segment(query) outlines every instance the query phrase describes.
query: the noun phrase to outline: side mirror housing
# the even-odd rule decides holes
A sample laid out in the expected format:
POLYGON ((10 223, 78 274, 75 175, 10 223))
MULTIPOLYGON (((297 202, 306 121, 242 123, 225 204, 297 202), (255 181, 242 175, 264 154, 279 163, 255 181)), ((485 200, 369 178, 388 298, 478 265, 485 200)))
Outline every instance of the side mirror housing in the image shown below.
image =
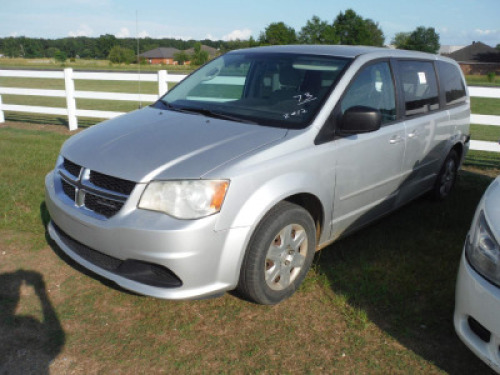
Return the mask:
POLYGON ((339 135, 348 135, 364 133, 376 131, 380 128, 382 120, 382 116, 380 111, 371 107, 361 106, 353 106, 345 111, 344 113, 340 118, 338 130, 339 130, 339 135))

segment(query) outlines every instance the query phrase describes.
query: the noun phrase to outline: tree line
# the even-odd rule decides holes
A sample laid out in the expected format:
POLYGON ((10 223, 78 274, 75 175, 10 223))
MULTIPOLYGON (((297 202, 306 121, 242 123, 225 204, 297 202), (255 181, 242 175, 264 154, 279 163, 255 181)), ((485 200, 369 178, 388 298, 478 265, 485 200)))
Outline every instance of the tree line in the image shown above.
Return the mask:
MULTIPOLYGON (((146 37, 140 39, 139 48, 139 54, 159 47, 169 47, 176 48, 182 51, 191 48, 199 51, 199 46, 203 44, 217 49, 222 53, 235 49, 265 45, 288 44, 333 44, 383 46, 385 41, 385 37, 378 23, 370 19, 361 17, 353 9, 348 9, 344 12, 340 12, 332 22, 321 19, 317 16, 313 16, 299 32, 282 22, 271 23, 262 31, 257 39, 251 37, 247 40, 222 41, 204 40, 184 40, 169 38, 158 39, 146 37)), ((96 38, 86 37, 69 37, 57 39, 29 38, 24 36, 0 38, 0 53, 9 57, 40 58, 55 58, 62 62, 67 58, 102 59, 109 59, 114 62, 132 62, 136 60, 137 42, 136 38, 117 38, 109 33, 96 38)), ((440 47, 439 36, 433 28, 427 28, 422 26, 411 32, 402 32, 397 34, 391 42, 398 48, 436 53, 440 47)), ((188 56, 179 52, 176 57, 180 60, 187 60, 188 56)))

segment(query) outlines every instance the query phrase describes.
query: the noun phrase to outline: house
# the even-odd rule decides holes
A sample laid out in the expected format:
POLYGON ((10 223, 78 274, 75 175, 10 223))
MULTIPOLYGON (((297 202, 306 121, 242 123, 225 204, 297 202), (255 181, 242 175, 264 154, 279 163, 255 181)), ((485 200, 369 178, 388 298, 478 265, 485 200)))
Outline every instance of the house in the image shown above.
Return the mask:
MULTIPOLYGON (((162 47, 147 51, 138 55, 147 60, 151 64, 177 65, 177 61, 174 61, 174 55, 181 51, 177 49, 169 47, 162 47)), ((201 50, 206 51, 211 59, 218 55, 218 50, 214 48, 205 45, 201 45, 201 50)), ((194 48, 190 48, 183 51, 190 57, 194 52, 194 48)), ((187 61, 183 63, 188 66, 191 62, 187 61)))
POLYGON ((439 49, 438 54, 447 56, 448 55, 450 54, 466 47, 465 45, 441 45, 439 49))
POLYGON ((162 47, 147 51, 138 55, 147 60, 151 64, 160 64, 173 65, 177 65, 177 61, 174 61, 174 56, 179 50, 175 48, 165 47, 162 47))
POLYGON ((468 75, 479 74, 483 75, 493 71, 497 74, 500 74, 500 51, 481 42, 473 42, 472 44, 448 54, 442 54, 457 61, 461 67, 464 74, 468 75))
MULTIPOLYGON (((201 45, 201 49, 202 51, 206 51, 208 54, 210 59, 214 58, 218 54, 218 50, 212 47, 204 45, 201 45)), ((184 51, 189 55, 195 54, 194 53, 194 48, 190 48, 184 51)))

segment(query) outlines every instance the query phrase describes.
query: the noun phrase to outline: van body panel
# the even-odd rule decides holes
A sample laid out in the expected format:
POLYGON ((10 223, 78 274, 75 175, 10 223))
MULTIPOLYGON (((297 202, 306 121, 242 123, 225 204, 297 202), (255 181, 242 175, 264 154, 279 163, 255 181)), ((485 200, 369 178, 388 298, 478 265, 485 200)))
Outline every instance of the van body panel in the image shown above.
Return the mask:
POLYGON ((462 161, 469 147, 470 102, 464 78, 457 63, 444 57, 416 52, 357 46, 271 46, 229 52, 200 68, 151 106, 97 125, 74 136, 64 144, 54 169, 46 178, 46 199, 51 218, 49 233, 63 251, 86 268, 132 291, 161 298, 176 299, 200 298, 220 294, 236 287, 246 258, 270 213, 284 201, 299 207, 304 217, 310 217, 316 229, 315 245, 319 248, 364 226, 434 188, 443 165, 453 148, 462 161), (377 119, 367 133, 357 129, 352 135, 342 131, 342 115, 352 107, 369 110, 377 119), (120 271, 123 263, 152 271, 135 275, 120 271), (437 87, 439 92, 430 97, 426 91, 437 87))

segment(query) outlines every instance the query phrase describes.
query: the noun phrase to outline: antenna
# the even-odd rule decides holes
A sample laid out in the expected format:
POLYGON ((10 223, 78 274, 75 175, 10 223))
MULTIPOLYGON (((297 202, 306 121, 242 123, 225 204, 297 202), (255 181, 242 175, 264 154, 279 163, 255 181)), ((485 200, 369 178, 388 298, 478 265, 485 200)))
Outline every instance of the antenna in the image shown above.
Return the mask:
POLYGON ((136 9, 136 31, 137 51, 137 55, 138 75, 138 79, 139 77, 138 84, 139 104, 139 109, 143 108, 142 107, 141 88, 141 72, 139 52, 139 44, 138 25, 138 12, 136 9))

